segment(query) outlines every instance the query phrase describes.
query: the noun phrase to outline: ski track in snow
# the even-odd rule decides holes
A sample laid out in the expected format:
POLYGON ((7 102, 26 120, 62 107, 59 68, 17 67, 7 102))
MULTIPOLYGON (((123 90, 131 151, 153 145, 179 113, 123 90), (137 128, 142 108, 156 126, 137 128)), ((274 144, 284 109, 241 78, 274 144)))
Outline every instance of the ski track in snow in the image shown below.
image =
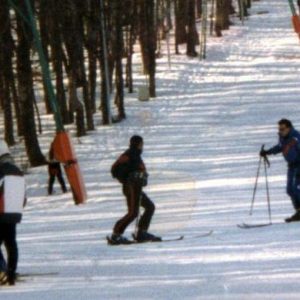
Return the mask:
MULTIPOLYGON (((135 95, 126 100, 128 120, 112 127, 98 127, 97 131, 75 143, 89 194, 88 204, 78 207, 74 206, 69 194, 46 197, 46 170, 42 168, 35 169, 27 176, 29 200, 22 224, 17 228, 20 252, 19 273, 59 272, 59 275, 28 278, 14 287, 0 288, 0 299, 52 299, 233 299, 300 299, 300 241, 298 224, 282 225, 250 230, 237 229, 236 224, 244 222, 256 223, 267 222, 267 208, 263 181, 260 182, 254 215, 251 219, 248 214, 258 159, 258 152, 262 143, 271 146, 277 141, 277 121, 283 117, 290 117, 300 129, 299 112, 299 96, 300 44, 292 29, 287 1, 269 1, 253 2, 252 15, 243 27, 236 18, 235 24, 221 39, 209 38, 208 58, 205 62, 180 56, 172 56, 172 70, 168 71, 166 56, 158 61, 158 98, 146 103, 137 102, 135 95), (108 247, 104 239, 125 208, 119 185, 110 178, 109 167, 118 154, 126 148, 127 141, 134 132, 145 136, 145 161, 152 172, 149 194, 157 204, 157 213, 153 226, 156 232, 173 236, 184 234, 191 236, 214 229, 212 237, 170 243, 135 245, 128 247, 108 247), (256 13, 265 10, 270 12, 262 15, 256 13)), ((273 221, 279 222, 292 213, 292 206, 285 192, 285 164, 281 157, 271 158, 270 181, 273 221)), ((46 152, 51 137, 51 128, 40 139, 46 152)), ((45 122, 50 117, 43 116, 45 122)))

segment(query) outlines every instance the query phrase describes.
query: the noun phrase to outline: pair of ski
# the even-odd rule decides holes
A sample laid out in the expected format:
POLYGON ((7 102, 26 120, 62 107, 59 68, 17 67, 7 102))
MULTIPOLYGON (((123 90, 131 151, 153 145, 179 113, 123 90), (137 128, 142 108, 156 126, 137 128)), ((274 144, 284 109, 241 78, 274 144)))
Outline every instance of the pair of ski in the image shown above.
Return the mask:
MULTIPOLYGON (((161 240, 157 240, 144 242, 139 242, 135 240, 129 240, 129 242, 125 244, 117 244, 119 245, 114 244, 109 236, 106 237, 106 238, 108 245, 115 246, 128 245, 137 244, 154 243, 171 242, 180 241, 185 239, 187 238, 183 235, 177 237, 171 238, 173 237, 167 238, 162 238, 161 240)), ((202 238, 210 236, 213 234, 213 230, 197 235, 196 235, 190 238, 198 239, 196 238, 202 238)))

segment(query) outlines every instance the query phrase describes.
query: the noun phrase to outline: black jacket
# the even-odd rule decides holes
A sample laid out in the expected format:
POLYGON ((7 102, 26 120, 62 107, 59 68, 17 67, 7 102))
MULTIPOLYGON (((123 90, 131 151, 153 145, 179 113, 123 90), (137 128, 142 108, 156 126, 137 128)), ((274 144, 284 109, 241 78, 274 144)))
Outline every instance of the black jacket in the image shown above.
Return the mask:
POLYGON ((124 183, 128 178, 131 173, 138 172, 146 172, 146 167, 141 157, 141 151, 135 148, 129 148, 128 150, 123 153, 113 165, 111 169, 111 174, 112 172, 113 177, 117 178, 121 183, 124 183))

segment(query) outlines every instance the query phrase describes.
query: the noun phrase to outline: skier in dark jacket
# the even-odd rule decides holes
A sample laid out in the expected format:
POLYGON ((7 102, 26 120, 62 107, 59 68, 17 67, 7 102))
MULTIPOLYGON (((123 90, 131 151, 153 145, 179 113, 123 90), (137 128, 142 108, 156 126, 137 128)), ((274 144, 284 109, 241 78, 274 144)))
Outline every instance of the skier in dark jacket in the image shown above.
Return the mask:
POLYGON ((115 224, 110 241, 113 244, 125 244, 129 242, 123 235, 128 225, 134 221, 138 217, 140 206, 144 208, 144 212, 141 217, 138 224, 138 231, 134 237, 138 242, 155 241, 161 240, 160 238, 149 233, 148 230, 155 208, 154 204, 142 190, 147 183, 147 178, 148 176, 145 165, 141 157, 143 146, 143 139, 139 136, 133 136, 130 140, 130 146, 128 150, 120 156, 118 160, 113 165, 111 170, 113 177, 119 180, 123 187, 123 193, 126 197, 128 210, 127 214, 123 217, 115 224))
POLYGON ((16 278, 16 272, 18 260, 18 248, 16 238, 16 224, 21 222, 22 215, 22 211, 26 201, 25 198, 25 185, 23 173, 15 165, 12 160, 8 160, 6 155, 5 157, 1 156, 0 159, 0 248, 3 242, 7 251, 7 255, 8 259, 7 264, 3 264, 7 269, 0 272, 0 285, 14 285, 16 278))
POLYGON ((63 193, 66 193, 67 191, 66 185, 62 174, 61 166, 59 161, 55 160, 54 156, 54 152, 53 145, 51 145, 49 153, 48 170, 49 177, 48 184, 48 195, 51 195, 53 191, 53 187, 55 180, 56 176, 59 182, 63 193))
POLYGON ((292 201, 294 207, 296 211, 294 215, 286 219, 285 221, 288 222, 300 221, 300 133, 294 129, 291 120, 283 119, 278 122, 279 128, 279 143, 270 149, 266 151, 262 150, 260 154, 263 157, 270 155, 274 155, 282 153, 284 157, 288 164, 287 183, 287 193, 290 197, 292 201))

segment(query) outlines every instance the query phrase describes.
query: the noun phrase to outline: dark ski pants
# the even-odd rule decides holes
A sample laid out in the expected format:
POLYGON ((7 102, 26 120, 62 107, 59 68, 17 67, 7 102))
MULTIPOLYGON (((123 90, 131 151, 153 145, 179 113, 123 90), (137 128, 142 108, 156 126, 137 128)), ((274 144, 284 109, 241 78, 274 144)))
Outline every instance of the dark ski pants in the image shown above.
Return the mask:
POLYGON ((155 207, 153 203, 143 191, 142 193, 142 187, 138 185, 134 184, 127 184, 127 183, 123 185, 123 193, 126 198, 128 211, 126 215, 119 220, 116 224, 113 231, 116 234, 123 234, 126 229, 129 225, 131 223, 137 218, 139 210, 139 206, 144 207, 144 212, 141 216, 138 226, 138 231, 147 231, 150 225, 151 220, 155 210, 155 207))
POLYGON ((3 242, 5 246, 6 247, 8 260, 7 261, 7 272, 9 276, 15 276, 18 260, 18 248, 16 238, 16 223, 0 223, 0 246, 1 246, 3 242))
POLYGON ((296 210, 300 209, 300 167, 290 167, 288 168, 287 181, 287 193, 291 198, 293 205, 295 209, 296 210))
POLYGON ((1 248, 0 249, 0 272, 2 272, 6 271, 6 262, 3 255, 1 248))
POLYGON ((60 184, 61 188, 63 192, 66 192, 67 190, 65 182, 63 178, 62 172, 60 166, 59 167, 59 168, 55 170, 49 168, 49 175, 48 190, 48 194, 51 195, 53 191, 53 187, 55 180, 56 176, 60 184))

